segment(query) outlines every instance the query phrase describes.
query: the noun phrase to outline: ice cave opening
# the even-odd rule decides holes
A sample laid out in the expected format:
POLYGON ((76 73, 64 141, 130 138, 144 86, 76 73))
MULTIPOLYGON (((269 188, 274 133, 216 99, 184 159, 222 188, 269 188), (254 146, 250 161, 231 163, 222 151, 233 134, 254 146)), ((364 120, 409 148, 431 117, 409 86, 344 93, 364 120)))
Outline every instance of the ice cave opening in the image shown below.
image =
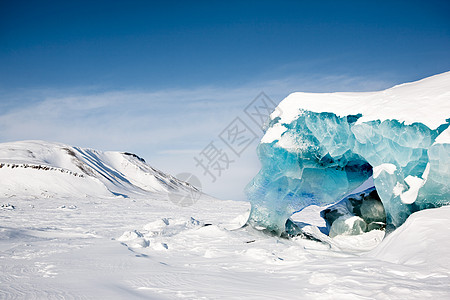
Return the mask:
POLYGON ((389 231, 401 225, 412 212, 428 208, 449 204, 450 190, 448 183, 450 179, 450 144, 435 143, 436 138, 449 126, 449 120, 434 130, 419 122, 408 124, 395 119, 377 120, 358 122, 362 115, 349 115, 342 117, 332 113, 300 110, 297 118, 288 123, 282 122, 280 117, 273 117, 257 151, 262 166, 259 172, 245 189, 252 206, 248 223, 253 227, 271 232, 278 235, 283 235, 293 230, 292 223, 289 218, 295 213, 310 205, 324 206, 335 205, 322 212, 329 226, 330 236, 350 231, 356 233, 387 226, 389 231), (370 188, 360 195, 344 197, 371 177, 375 187, 370 188))

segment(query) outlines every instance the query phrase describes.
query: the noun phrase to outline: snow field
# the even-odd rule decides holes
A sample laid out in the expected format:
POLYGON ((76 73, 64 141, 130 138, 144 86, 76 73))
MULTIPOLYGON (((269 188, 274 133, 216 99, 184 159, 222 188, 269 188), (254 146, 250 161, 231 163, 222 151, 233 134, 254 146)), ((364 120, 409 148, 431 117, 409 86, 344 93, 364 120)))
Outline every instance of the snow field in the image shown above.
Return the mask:
MULTIPOLYGON (((433 297, 444 299, 450 297, 450 265, 447 253, 449 245, 447 240, 449 207, 422 211, 412 215, 405 224, 379 244, 384 233, 375 230, 359 236, 329 238, 329 244, 298 238, 290 240, 268 236, 248 227, 239 229, 248 214, 249 203, 219 200, 203 197, 192 207, 181 208, 166 200, 147 197, 97 197, 40 199, 21 197, 12 197, 1 201, 11 203, 16 209, 0 211, 2 222, 0 229, 0 298, 80 298, 143 299, 282 299, 296 297, 307 299, 418 299, 433 297)), ((298 217, 304 222, 311 220, 306 229, 320 235, 318 209, 311 208, 298 217)))

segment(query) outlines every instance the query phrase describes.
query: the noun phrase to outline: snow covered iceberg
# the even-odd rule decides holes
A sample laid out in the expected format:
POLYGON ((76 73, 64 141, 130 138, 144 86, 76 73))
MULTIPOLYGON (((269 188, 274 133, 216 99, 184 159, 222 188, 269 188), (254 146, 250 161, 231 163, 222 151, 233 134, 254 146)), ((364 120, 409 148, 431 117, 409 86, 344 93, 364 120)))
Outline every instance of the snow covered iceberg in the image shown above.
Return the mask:
POLYGON ((399 85, 383 91, 359 93, 293 93, 283 100, 271 115, 267 130, 258 148, 258 153, 262 166, 260 171, 245 189, 252 207, 248 223, 257 228, 263 228, 278 234, 284 233, 287 219, 293 214, 310 205, 323 206, 337 202, 371 177, 385 209, 388 228, 395 228, 402 224, 411 213, 423 209, 450 204, 450 104, 450 71, 415 82, 399 85))

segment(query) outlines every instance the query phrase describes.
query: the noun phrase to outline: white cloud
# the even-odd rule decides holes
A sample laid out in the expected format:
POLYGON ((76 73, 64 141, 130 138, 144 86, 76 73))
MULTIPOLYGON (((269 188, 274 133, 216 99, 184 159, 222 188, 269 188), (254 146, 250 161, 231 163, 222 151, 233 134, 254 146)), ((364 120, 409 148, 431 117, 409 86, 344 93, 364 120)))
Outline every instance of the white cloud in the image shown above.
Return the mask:
MULTIPOLYGON (((100 91, 94 88, 63 90, 49 90, 23 91, 12 94, 2 94, 0 99, 4 109, 0 114, 0 142, 33 139, 63 142, 68 144, 105 150, 132 151, 145 158, 151 165, 173 174, 184 172, 196 173, 204 183, 206 191, 222 198, 245 199, 242 189, 257 172, 259 168, 255 150, 257 141, 252 144, 238 161, 232 165, 216 183, 212 184, 207 177, 201 175, 201 170, 195 167, 193 156, 200 151, 210 142, 218 139, 218 134, 237 116, 245 117, 243 110, 262 90, 277 103, 291 92, 298 91, 374 90, 389 87, 388 84, 375 80, 342 76, 333 76, 319 77, 303 76, 285 78, 278 80, 255 82, 237 87, 227 88, 210 86, 187 89, 172 89, 157 91, 127 90, 123 91, 100 91)), ((261 137, 263 132, 258 131, 261 137)))

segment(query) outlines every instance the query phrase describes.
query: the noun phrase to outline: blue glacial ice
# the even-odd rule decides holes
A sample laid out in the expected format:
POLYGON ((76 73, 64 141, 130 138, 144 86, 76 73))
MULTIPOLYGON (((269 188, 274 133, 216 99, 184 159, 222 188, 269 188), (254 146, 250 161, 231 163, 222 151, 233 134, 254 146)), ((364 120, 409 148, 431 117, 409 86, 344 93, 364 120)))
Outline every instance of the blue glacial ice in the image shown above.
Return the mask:
POLYGON ((433 129, 420 122, 408 123, 401 120, 391 119, 361 121, 363 115, 359 114, 340 116, 331 112, 315 112, 300 108, 290 122, 283 122, 282 117, 273 115, 268 126, 268 130, 257 150, 262 166, 259 172, 246 188, 247 197, 251 203, 251 211, 248 223, 256 228, 270 231, 276 234, 285 233, 287 220, 295 213, 310 205, 324 206, 338 202, 372 176, 376 190, 384 206, 388 228, 393 229, 402 224, 411 213, 420 210, 450 204, 450 143, 437 143, 436 138, 449 127, 450 119, 446 119, 441 125, 433 129))
POLYGON ((385 228, 386 224, 386 216, 384 207, 374 186, 365 190, 348 196, 339 202, 321 211, 321 216, 326 222, 330 237, 334 237, 338 235, 353 235, 377 229, 381 230, 385 228))

